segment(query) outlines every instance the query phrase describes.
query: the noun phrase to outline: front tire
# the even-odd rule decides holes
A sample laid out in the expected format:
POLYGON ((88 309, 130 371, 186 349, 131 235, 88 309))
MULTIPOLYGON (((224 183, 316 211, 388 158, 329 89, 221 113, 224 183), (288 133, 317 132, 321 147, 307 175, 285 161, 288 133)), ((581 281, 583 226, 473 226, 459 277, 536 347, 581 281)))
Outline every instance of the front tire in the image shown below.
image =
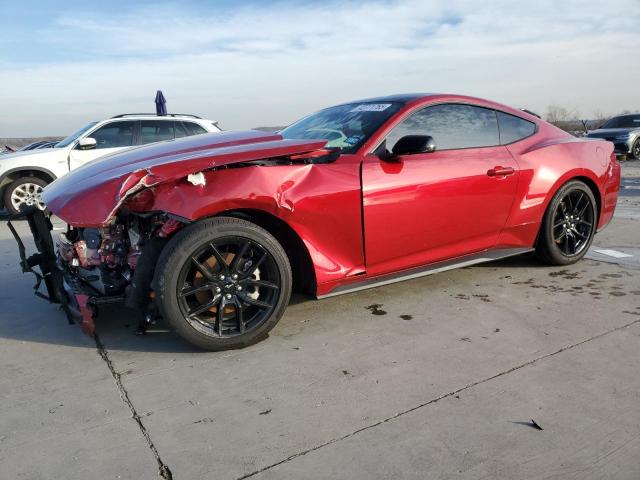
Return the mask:
POLYGON ((264 338, 282 316, 290 299, 292 284, 291 269, 287 255, 276 239, 267 231, 248 221, 230 217, 216 217, 189 225, 175 235, 164 249, 158 263, 155 280, 157 299, 161 313, 178 334, 194 345, 207 350, 215 351, 246 347, 264 338))
POLYGON ((631 157, 637 160, 640 160, 640 138, 637 138, 632 147, 631 153, 631 157))
POLYGON ((551 201, 544 216, 536 248, 536 255, 541 261, 553 265, 567 265, 575 263, 585 255, 593 240, 597 225, 598 213, 595 198, 590 188, 584 182, 573 180, 561 187, 551 201))
POLYGON ((20 213, 20 207, 24 205, 29 206, 35 206, 41 210, 45 210, 45 205, 41 198, 42 191, 48 183, 43 179, 35 177, 21 177, 14 181, 5 188, 3 198, 5 208, 12 214, 20 213))

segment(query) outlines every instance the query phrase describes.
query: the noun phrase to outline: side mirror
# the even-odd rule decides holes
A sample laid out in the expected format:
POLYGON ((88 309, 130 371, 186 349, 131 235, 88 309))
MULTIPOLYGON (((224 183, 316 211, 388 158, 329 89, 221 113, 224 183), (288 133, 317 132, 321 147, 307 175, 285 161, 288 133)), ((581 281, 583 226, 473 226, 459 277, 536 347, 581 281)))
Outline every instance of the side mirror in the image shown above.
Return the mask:
POLYGON ((95 149, 97 144, 95 138, 90 137, 87 137, 80 139, 77 146, 77 149, 82 150, 86 150, 95 149))
POLYGON ((408 135, 399 139, 393 147, 392 152, 394 156, 409 155, 423 153, 430 153, 436 151, 436 146, 435 142, 431 136, 423 135, 408 135))

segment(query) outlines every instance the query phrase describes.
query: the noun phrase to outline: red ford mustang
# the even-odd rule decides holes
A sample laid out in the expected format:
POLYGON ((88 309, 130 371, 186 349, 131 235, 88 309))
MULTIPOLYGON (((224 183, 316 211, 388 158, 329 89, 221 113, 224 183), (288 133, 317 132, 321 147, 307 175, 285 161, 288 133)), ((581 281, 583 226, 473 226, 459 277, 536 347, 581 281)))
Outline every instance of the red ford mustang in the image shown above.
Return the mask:
POLYGON ((446 94, 406 94, 357 101, 320 110, 276 134, 253 131, 201 135, 135 149, 93 161, 49 185, 42 196, 49 210, 70 225, 54 247, 48 219, 39 211, 25 211, 40 252, 27 258, 22 250, 23 269, 30 272, 38 264, 52 301, 61 302, 69 318, 93 334, 93 318, 102 304, 120 302, 139 311, 144 324, 162 315, 187 341, 209 350, 243 347, 266 336, 282 316, 294 288, 325 297, 536 250, 539 259, 555 265, 571 264, 584 256, 596 232, 612 219, 619 189, 620 169, 610 142, 575 138, 530 114, 482 99, 446 94))

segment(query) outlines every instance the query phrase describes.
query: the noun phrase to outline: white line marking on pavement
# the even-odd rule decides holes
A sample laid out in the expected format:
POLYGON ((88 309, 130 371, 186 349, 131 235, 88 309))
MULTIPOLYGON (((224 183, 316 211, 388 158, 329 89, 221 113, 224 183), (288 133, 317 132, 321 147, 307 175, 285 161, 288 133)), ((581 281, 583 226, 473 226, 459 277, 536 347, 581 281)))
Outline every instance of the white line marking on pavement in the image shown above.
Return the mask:
POLYGON ((622 258, 633 257, 633 255, 628 254, 614 250, 608 249, 594 249, 594 251, 600 254, 613 257, 616 258, 622 258))

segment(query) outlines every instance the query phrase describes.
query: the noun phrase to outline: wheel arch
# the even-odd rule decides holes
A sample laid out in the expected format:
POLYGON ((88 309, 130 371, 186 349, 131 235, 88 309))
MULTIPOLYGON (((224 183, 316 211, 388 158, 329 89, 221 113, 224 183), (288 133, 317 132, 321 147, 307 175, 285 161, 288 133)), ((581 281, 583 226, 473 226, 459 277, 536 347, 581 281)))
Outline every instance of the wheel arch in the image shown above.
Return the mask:
POLYGON ((596 201, 597 213, 597 219, 596 226, 599 225, 602 212, 602 195, 595 181, 590 178, 586 176, 578 176, 571 179, 572 180, 577 180, 581 181, 587 185, 592 192, 596 201))
POLYGON ((34 177, 39 178, 49 183, 55 181, 58 177, 51 171, 42 167, 16 167, 11 169, 10 169, 0 175, 0 207, 4 207, 4 190, 9 184, 22 177, 34 177))
POLYGON ((219 212, 214 216, 223 216, 239 218, 252 222, 264 229, 274 236, 283 247, 289 260, 292 270, 294 291, 298 291, 315 295, 317 287, 317 281, 315 267, 308 249, 299 235, 290 225, 280 218, 263 210, 251 209, 235 209, 219 212))
POLYGON ((544 203, 544 207, 542 210, 542 215, 538 224, 538 228, 535 239, 534 246, 538 244, 538 243, 543 225, 543 220, 551 203, 552 200, 556 194, 563 186, 572 181, 582 181, 592 192, 596 201, 597 215, 597 220, 596 225, 598 225, 600 221, 602 210, 602 195, 597 185, 596 181, 587 174, 581 172, 570 175, 566 175, 557 180, 553 187, 549 191, 544 203))
POLYGON ((602 203, 603 199, 601 190, 598 186, 597 179, 594 174, 589 171, 581 168, 580 170, 569 172, 558 179, 548 193, 544 204, 543 215, 545 214, 553 198, 560 189, 570 181, 580 181, 586 184, 593 194, 596 201, 598 224, 602 211, 602 203))
POLYGON ((42 167, 15 167, 3 173, 0 177, 0 184, 3 184, 7 180, 14 181, 21 177, 37 177, 50 183, 57 179, 57 176, 51 171, 42 167))

